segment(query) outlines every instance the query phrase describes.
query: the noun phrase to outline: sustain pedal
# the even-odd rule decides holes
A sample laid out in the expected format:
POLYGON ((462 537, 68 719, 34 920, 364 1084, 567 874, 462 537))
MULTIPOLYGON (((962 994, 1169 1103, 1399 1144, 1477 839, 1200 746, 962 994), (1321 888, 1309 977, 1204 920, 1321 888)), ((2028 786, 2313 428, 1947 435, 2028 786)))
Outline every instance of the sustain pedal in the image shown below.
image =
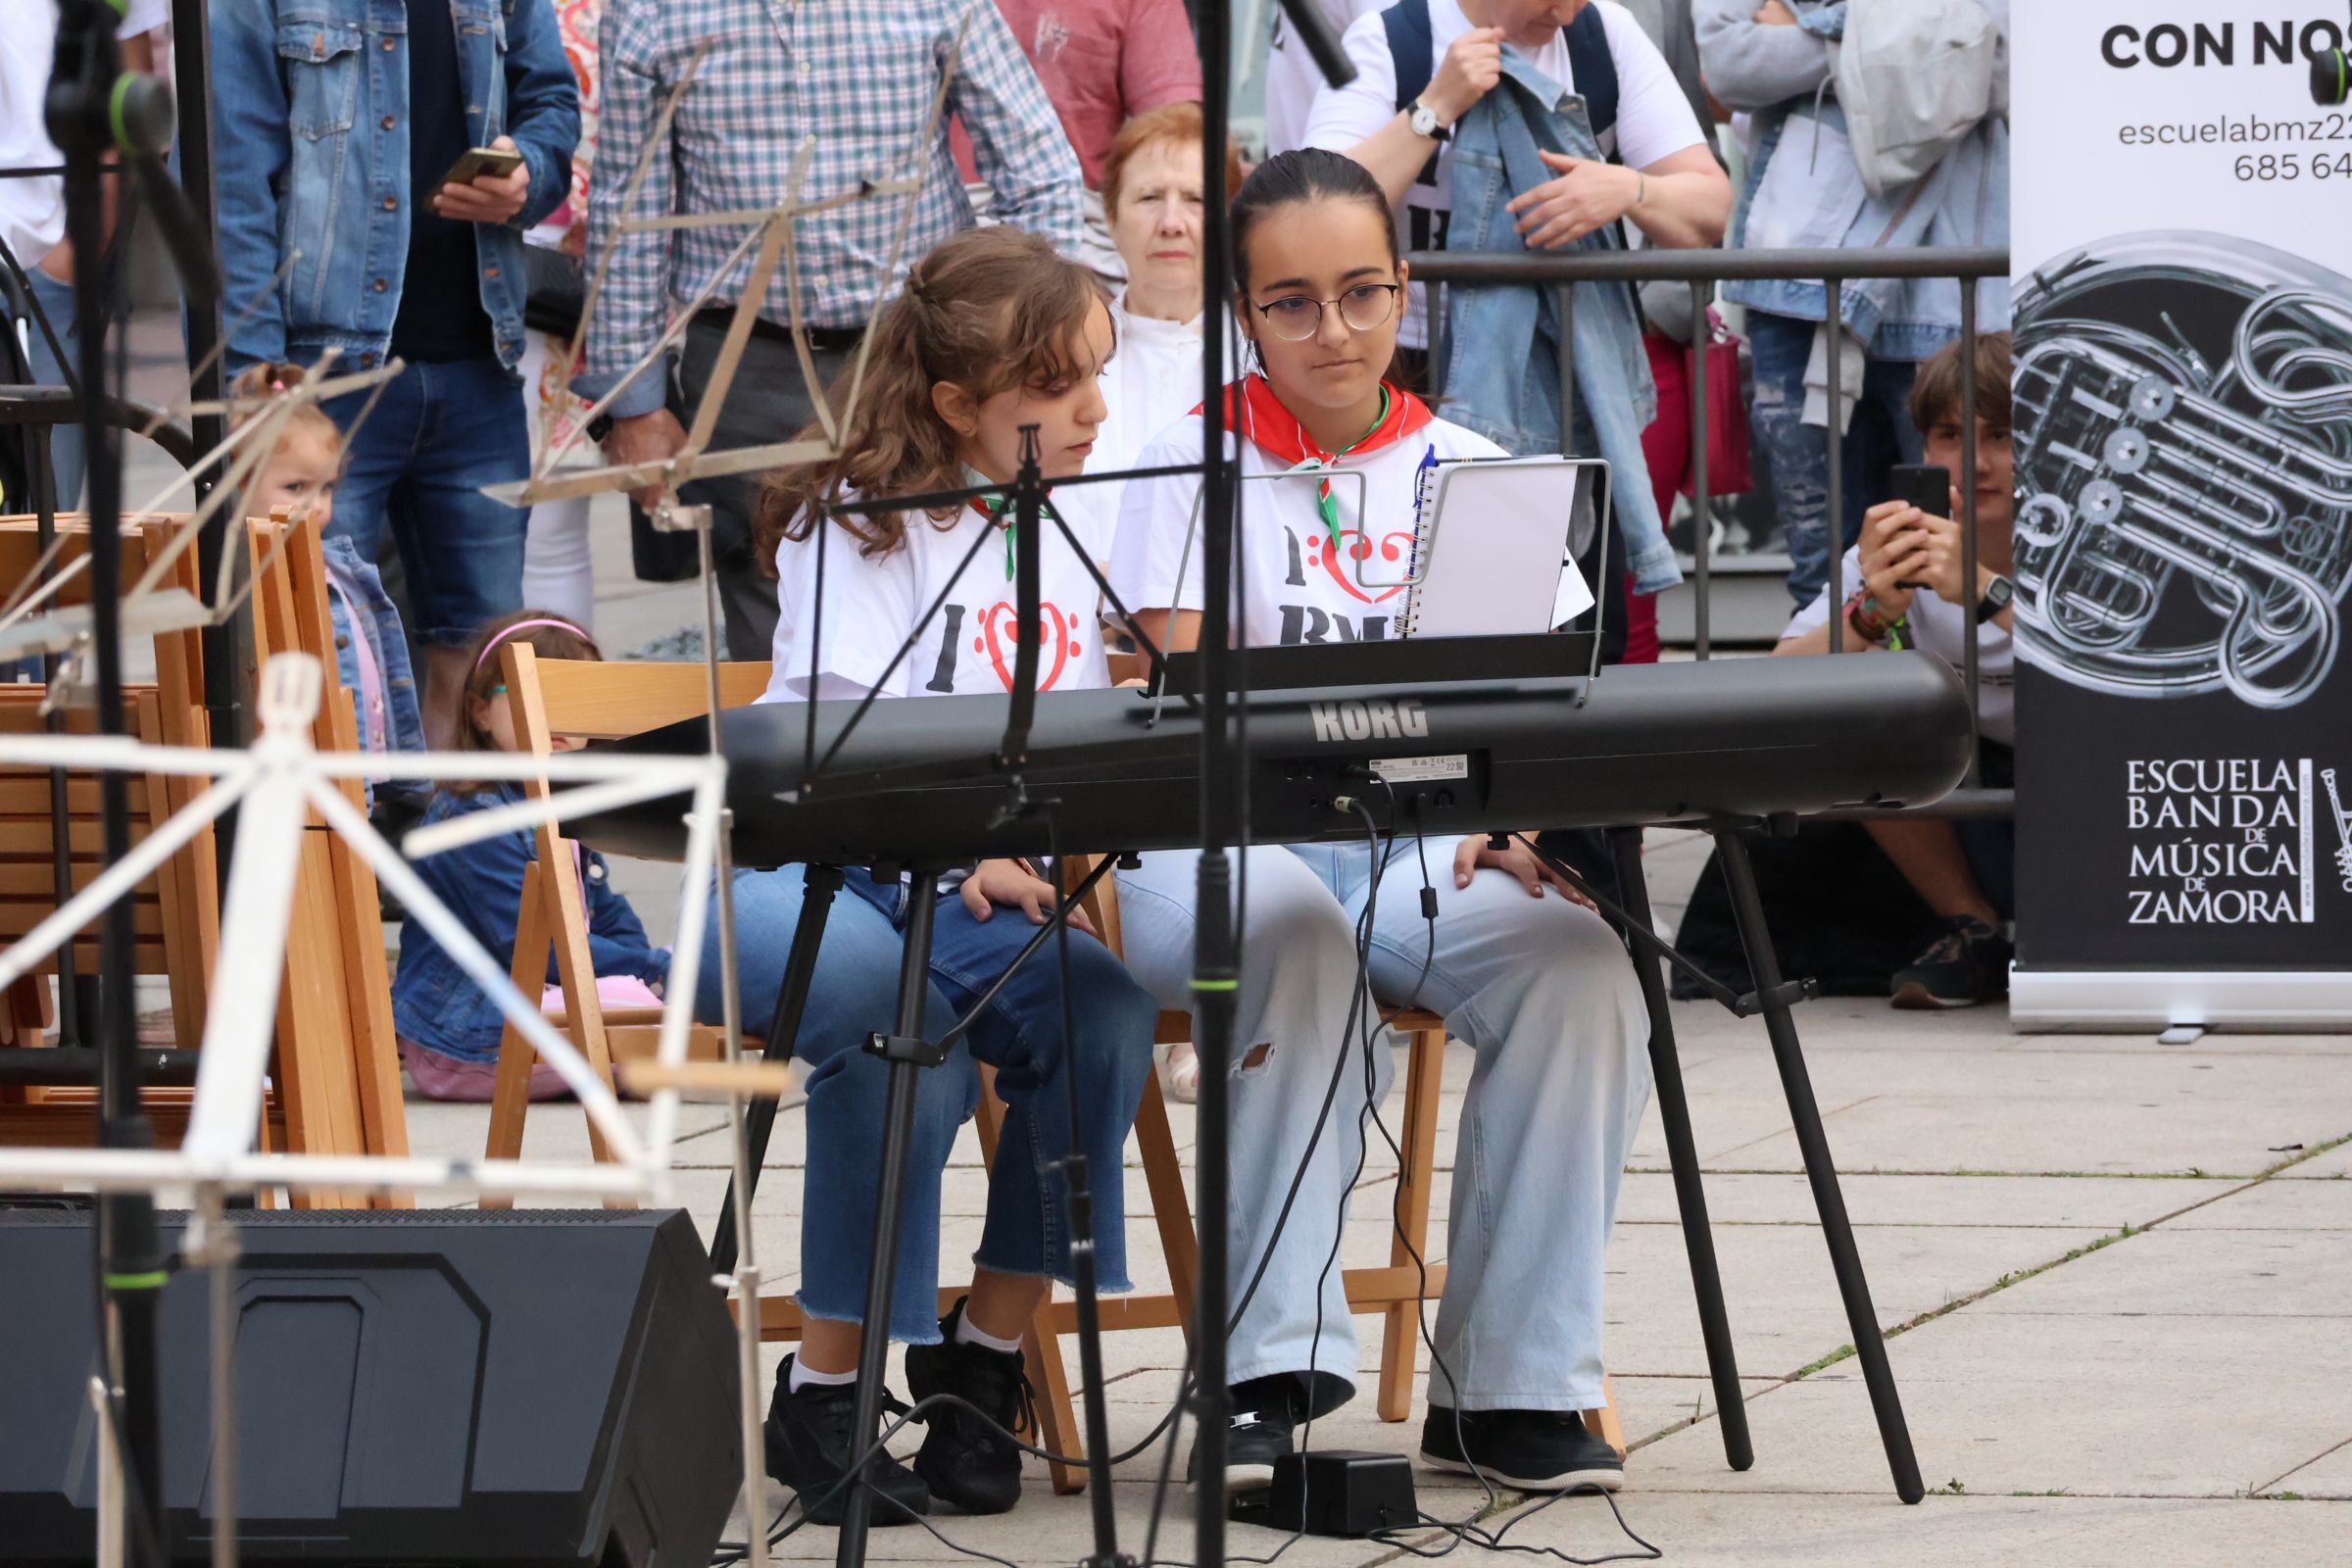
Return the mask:
POLYGON ((1398 1453, 1356 1450, 1317 1450, 1284 1455, 1277 1459, 1271 1486, 1234 1494, 1227 1503, 1229 1519, 1291 1533, 1359 1539, 1387 1530, 1413 1526, 1419 1522, 1413 1476, 1408 1460, 1398 1453))

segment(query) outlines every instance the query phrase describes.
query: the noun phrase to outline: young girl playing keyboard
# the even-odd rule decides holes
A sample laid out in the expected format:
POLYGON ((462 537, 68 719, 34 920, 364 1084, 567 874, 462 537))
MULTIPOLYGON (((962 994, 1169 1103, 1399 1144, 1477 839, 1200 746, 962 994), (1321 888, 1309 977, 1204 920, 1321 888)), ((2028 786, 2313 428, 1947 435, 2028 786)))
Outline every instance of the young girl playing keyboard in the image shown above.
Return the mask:
MULTIPOLYGON (((1423 1458, 1445 1469, 1480 1469, 1498 1487, 1617 1486, 1622 1467, 1576 1414, 1602 1404, 1602 1260, 1622 1168, 1649 1089, 1645 1016, 1630 960, 1612 930, 1522 847, 1492 851, 1483 835, 1442 847, 1436 918, 1424 920, 1410 821, 1377 858, 1369 843, 1250 850, 1246 873, 1248 952, 1236 1024, 1230 1231, 1236 1297, 1273 1250, 1230 1345, 1233 1472, 1268 1466, 1291 1447, 1293 1426, 1350 1394, 1358 1356, 1340 1268, 1325 1269, 1362 1147, 1363 1073, 1350 1063, 1319 1140, 1316 1124, 1345 1036, 1358 969, 1355 931, 1384 859, 1388 884, 1369 930, 1369 988, 1381 1002, 1433 1008, 1477 1054, 1462 1112, 1423 1458), (1276 1216, 1302 1158, 1306 1174, 1277 1237, 1276 1216)), ((1240 317, 1256 368, 1228 390, 1228 429, 1238 432, 1241 468, 1237 637, 1252 645, 1378 640, 1390 635, 1396 591, 1359 582, 1357 553, 1411 534, 1417 469, 1429 462, 1500 453, 1381 377, 1393 355, 1404 283, 1390 207, 1371 175, 1340 154, 1313 150, 1281 154, 1253 172, 1231 207, 1240 317)), ((1181 476, 1129 482, 1113 552, 1112 587, 1164 647, 1193 648, 1203 603, 1198 538, 1188 554, 1199 481, 1181 476)), ((1154 854, 1119 878, 1127 962, 1171 1006, 1188 1004, 1195 856, 1154 854)), ((1199 462, 1203 426, 1197 411, 1146 448, 1139 467, 1199 462)), ((1386 1044, 1373 1050, 1377 1103, 1393 1072, 1386 1044)), ((1376 553, 1364 578, 1398 573, 1376 553)))

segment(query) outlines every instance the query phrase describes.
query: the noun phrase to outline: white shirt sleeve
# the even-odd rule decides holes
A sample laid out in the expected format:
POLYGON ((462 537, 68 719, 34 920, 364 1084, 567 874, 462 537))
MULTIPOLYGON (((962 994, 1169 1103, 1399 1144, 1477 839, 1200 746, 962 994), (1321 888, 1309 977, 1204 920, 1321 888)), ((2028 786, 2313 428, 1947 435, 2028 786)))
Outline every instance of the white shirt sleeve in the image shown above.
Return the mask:
MULTIPOLYGON (((1804 634, 1827 625, 1830 613, 1829 591, 1826 585, 1820 595, 1809 605, 1796 612, 1780 636, 1783 641, 1804 634)), ((1844 556, 1841 578, 1849 593, 1864 582, 1857 549, 1848 549, 1844 556)))
MULTIPOLYGON (((56 5, 28 4, 24 0, 0 6, 0 169, 54 166, 62 157, 46 132, 43 115, 58 18, 56 5)), ((0 238, 27 270, 37 268, 63 240, 65 221, 62 178, 0 178, 0 238)))
POLYGON ((169 26, 171 23, 170 0, 128 0, 123 22, 118 26, 118 38, 128 39, 169 26))
MULTIPOLYGON (((885 681, 884 672, 917 619, 913 540, 882 557, 861 556, 857 538, 836 524, 826 523, 832 534, 825 542, 825 590, 819 622, 813 539, 779 555, 779 570, 791 572, 798 598, 793 612, 780 626, 770 692, 797 698, 859 698, 878 688, 885 698, 907 694, 914 656, 901 660, 885 681), (814 679, 812 692, 810 628, 821 626, 814 646, 814 679)), ((929 525, 920 515, 908 519, 909 528, 929 525)))
MULTIPOLYGON (((1200 610, 1203 606, 1198 526, 1200 480, 1196 475, 1178 474, 1128 481, 1112 551, 1110 581, 1120 600, 1135 612, 1157 609, 1200 610)), ((1190 416, 1148 445, 1135 466, 1146 467, 1200 462, 1201 421, 1190 416)))
POLYGON ((1343 87, 1320 86, 1316 92, 1301 145, 1346 153, 1375 134, 1396 116, 1396 74, 1380 13, 1374 12, 1357 19, 1343 35, 1343 48, 1358 73, 1353 81, 1343 87))
POLYGON ((1629 12, 1612 0, 1595 0, 1618 77, 1617 146, 1623 164, 1642 170, 1686 148, 1704 144, 1704 134, 1663 55, 1629 12))

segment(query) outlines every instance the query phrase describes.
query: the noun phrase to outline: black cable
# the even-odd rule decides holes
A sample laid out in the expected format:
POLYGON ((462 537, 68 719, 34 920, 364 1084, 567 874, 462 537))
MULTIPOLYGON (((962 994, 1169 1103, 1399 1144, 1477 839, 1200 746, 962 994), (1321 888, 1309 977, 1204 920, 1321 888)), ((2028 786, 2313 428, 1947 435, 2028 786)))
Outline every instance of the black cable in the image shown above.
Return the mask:
POLYGON ((1417 1526, 1383 1528, 1365 1538, 1396 1548, 1417 1558, 1432 1559, 1446 1557, 1466 1544, 1487 1551, 1548 1557, 1583 1568, 1625 1561, 1648 1561, 1663 1558, 1663 1549, 1639 1535, 1626 1521, 1615 1494, 1590 1485, 1546 1494, 1542 1500, 1492 1531, 1474 1522, 1453 1523, 1420 1512, 1417 1526), (1621 1551, 1588 1558, 1576 1556, 1557 1547, 1508 1543, 1505 1538, 1517 1525, 1537 1515, 1563 1498, 1589 1493, 1597 1494, 1607 1503, 1620 1530, 1642 1550, 1621 1551), (1411 1529, 1437 1529, 1450 1536, 1446 1545, 1433 1549, 1397 1538, 1411 1529))
MULTIPOLYGON (((1421 910, 1426 924, 1427 938, 1424 960, 1412 987, 1403 999, 1407 1004, 1418 1005, 1421 992, 1433 967, 1439 903, 1429 869, 1421 816, 1423 797, 1416 793, 1411 802, 1415 848, 1421 876, 1421 910)), ((1393 821, 1396 802, 1393 789, 1385 778, 1374 775, 1389 795, 1393 821)))

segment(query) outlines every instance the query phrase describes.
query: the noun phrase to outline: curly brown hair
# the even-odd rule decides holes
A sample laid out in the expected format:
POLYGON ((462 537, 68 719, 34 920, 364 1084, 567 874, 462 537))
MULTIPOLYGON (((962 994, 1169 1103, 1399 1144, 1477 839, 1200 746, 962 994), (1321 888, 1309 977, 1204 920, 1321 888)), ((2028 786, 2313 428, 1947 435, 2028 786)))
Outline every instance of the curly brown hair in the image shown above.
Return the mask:
MULTIPOLYGON (((941 419, 932 401, 935 383, 955 383, 979 402, 1017 386, 1049 387, 1079 372, 1076 347, 1104 292, 1091 270, 1056 254, 1043 238, 1015 228, 997 226, 963 231, 938 244, 910 270, 905 290, 882 308, 872 327, 854 417, 844 417, 858 368, 855 362, 826 392, 839 431, 839 458, 775 469, 764 486, 757 531, 760 558, 771 573, 778 540, 808 538, 827 499, 846 489, 878 496, 958 488, 964 479, 957 434, 941 419)), ((838 519, 867 557, 887 555, 905 543, 906 524, 902 513, 838 519)), ((952 510, 930 514, 935 524, 953 519, 952 510)), ((811 424, 801 438, 821 439, 821 427, 811 424)))

